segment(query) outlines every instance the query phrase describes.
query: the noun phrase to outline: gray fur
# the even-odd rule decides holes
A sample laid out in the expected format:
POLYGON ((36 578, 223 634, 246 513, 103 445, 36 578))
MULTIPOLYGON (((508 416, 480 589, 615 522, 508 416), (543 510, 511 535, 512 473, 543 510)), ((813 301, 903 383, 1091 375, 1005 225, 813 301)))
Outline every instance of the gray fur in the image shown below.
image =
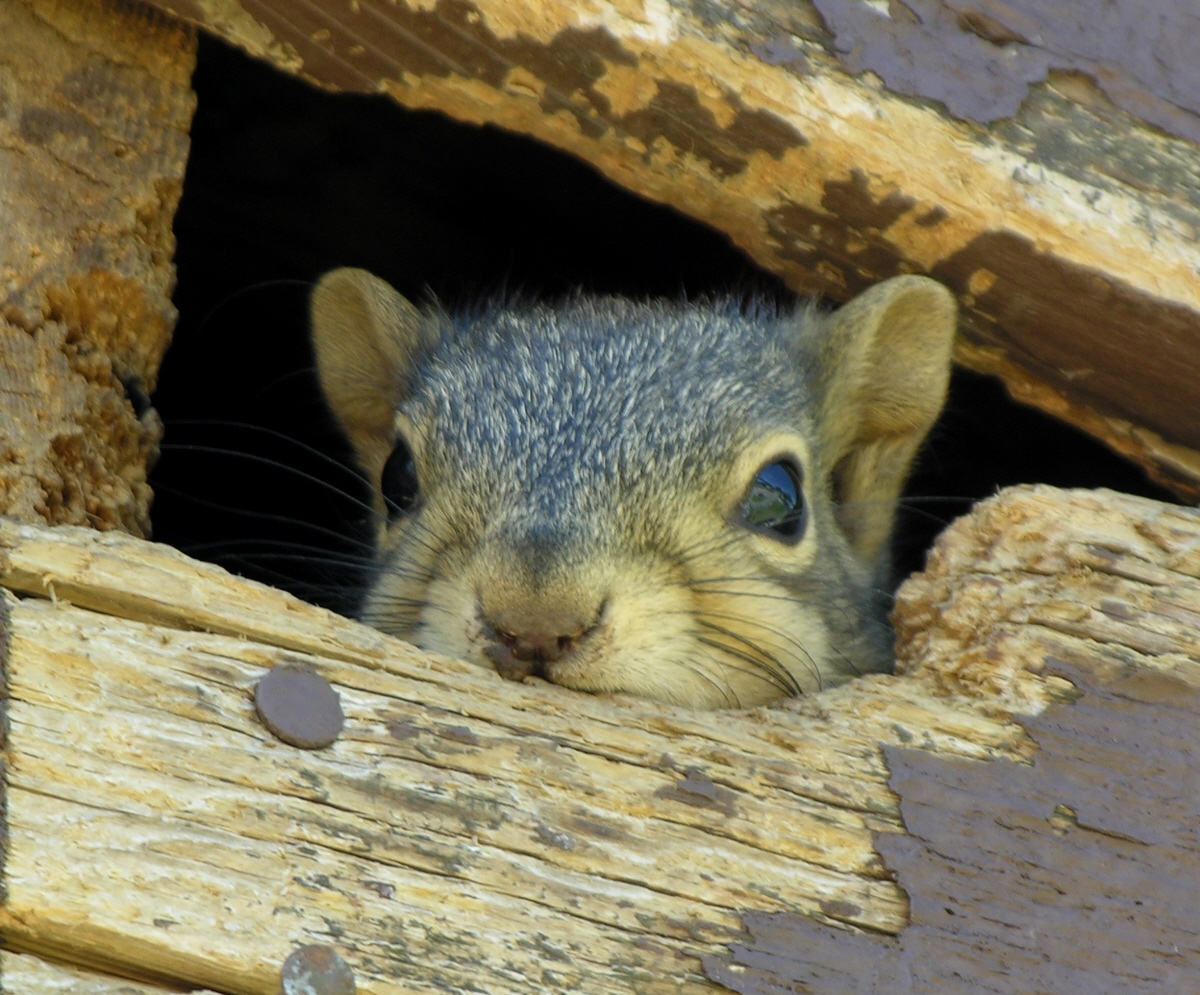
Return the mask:
POLYGON ((324 276, 313 294, 314 342, 322 384, 376 487, 399 434, 412 452, 419 482, 418 503, 380 530, 378 571, 367 592, 363 616, 378 627, 518 677, 533 673, 581 690, 627 691, 682 703, 715 705, 762 702, 891 665, 881 586, 894 503, 914 452, 944 400, 955 320, 953 298, 936 282, 901 276, 867 292, 833 315, 730 299, 676 303, 578 295, 556 305, 502 301, 457 314, 415 309, 383 281, 361 270, 338 270, 324 276), (783 459, 803 474, 807 525, 798 536, 740 520, 746 494, 761 467, 783 459), (835 475, 846 506, 834 505, 835 475))
MULTIPOLYGON (((429 314, 440 329, 413 364, 410 392, 396 405, 413 423, 428 425, 420 485, 430 493, 453 487, 459 535, 423 535, 422 541, 474 543, 486 531, 507 533, 516 564, 532 577, 554 573, 559 565, 585 561, 619 546, 662 553, 670 550, 671 521, 693 493, 723 482, 746 445, 774 430, 793 430, 812 438, 820 404, 823 316, 811 305, 783 311, 754 300, 721 299, 682 303, 578 295, 559 305, 496 303, 457 315, 429 314)), ((857 565, 839 534, 830 502, 829 465, 804 466, 815 499, 808 512, 825 548, 804 575, 775 578, 822 611, 853 671, 886 669, 890 661, 890 633, 885 620, 885 596, 878 588, 886 563, 857 565)))
MULTIPOLYGON (((469 503, 481 518, 492 518, 503 509, 565 521, 584 531, 589 516, 635 505, 640 518, 648 508, 669 504, 671 493, 705 485, 710 476, 726 470, 748 440, 771 428, 804 426, 813 414, 814 350, 805 343, 819 325, 807 310, 780 316, 763 307, 730 301, 677 304, 579 296, 562 305, 497 306, 455 318, 444 318, 440 341, 417 361, 413 392, 397 406, 415 422, 433 418, 427 463, 455 476, 458 508, 469 503)), ((427 482, 430 487, 442 485, 436 473, 427 482)))

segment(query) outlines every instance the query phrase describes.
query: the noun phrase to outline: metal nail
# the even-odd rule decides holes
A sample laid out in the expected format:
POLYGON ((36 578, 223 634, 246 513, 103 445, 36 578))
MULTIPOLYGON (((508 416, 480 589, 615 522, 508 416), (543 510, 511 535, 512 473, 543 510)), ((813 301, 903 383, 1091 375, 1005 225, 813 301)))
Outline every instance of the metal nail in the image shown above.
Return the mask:
POLYGON ((292 952, 286 959, 281 970, 281 995, 355 995, 357 989, 352 970, 337 951, 327 945, 312 944, 302 946, 292 952))
POLYGON ((261 721, 279 740, 303 749, 319 749, 332 744, 340 734, 344 721, 338 694, 325 679, 308 667, 294 664, 281 664, 273 669, 260 680, 255 691, 255 705, 261 721))

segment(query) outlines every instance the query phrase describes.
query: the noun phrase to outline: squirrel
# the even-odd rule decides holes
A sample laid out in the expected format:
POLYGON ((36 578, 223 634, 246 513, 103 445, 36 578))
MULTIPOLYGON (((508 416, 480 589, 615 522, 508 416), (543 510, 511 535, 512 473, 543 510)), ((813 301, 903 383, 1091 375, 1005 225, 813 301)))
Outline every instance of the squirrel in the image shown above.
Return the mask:
POLYGON ((312 337, 320 385, 372 487, 379 519, 376 560, 359 613, 360 620, 431 650, 480 664, 516 681, 535 676, 578 691, 630 694, 698 708, 749 707, 831 686, 861 673, 891 670, 889 544, 897 501, 915 454, 945 403, 957 317, 952 294, 931 278, 903 275, 878 284, 830 314, 809 303, 790 308, 734 299, 644 302, 580 293, 556 304, 498 301, 456 314, 415 306, 378 276, 344 267, 323 275, 310 298, 312 337))

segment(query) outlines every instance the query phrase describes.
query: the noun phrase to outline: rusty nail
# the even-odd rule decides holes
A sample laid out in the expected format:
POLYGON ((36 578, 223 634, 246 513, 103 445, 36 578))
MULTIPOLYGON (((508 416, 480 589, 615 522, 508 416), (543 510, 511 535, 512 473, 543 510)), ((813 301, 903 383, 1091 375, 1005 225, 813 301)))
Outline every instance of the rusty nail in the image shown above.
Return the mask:
POLYGON ((355 995, 356 983, 350 967, 337 951, 327 945, 309 944, 297 948, 286 959, 281 970, 281 995, 355 995))
POLYGON ((296 747, 307 749, 318 749, 334 743, 341 731, 344 719, 338 694, 325 679, 308 667, 292 664, 283 664, 275 667, 259 681, 255 691, 256 710, 264 725, 280 740, 296 747))

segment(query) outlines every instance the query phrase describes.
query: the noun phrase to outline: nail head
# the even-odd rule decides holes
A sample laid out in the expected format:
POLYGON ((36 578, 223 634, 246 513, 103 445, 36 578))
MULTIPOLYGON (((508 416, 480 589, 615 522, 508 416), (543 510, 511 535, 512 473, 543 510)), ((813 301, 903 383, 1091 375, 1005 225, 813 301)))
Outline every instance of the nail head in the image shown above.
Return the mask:
POLYGON ((303 749, 319 749, 332 744, 340 734, 344 721, 338 694, 324 678, 308 667, 294 664, 281 664, 270 671, 259 682, 255 691, 256 711, 264 724, 279 740, 303 749))
POLYGON ((319 944, 308 944, 295 949, 285 960, 280 975, 282 995, 356 995, 356 984, 352 970, 338 952, 331 947, 319 944))

